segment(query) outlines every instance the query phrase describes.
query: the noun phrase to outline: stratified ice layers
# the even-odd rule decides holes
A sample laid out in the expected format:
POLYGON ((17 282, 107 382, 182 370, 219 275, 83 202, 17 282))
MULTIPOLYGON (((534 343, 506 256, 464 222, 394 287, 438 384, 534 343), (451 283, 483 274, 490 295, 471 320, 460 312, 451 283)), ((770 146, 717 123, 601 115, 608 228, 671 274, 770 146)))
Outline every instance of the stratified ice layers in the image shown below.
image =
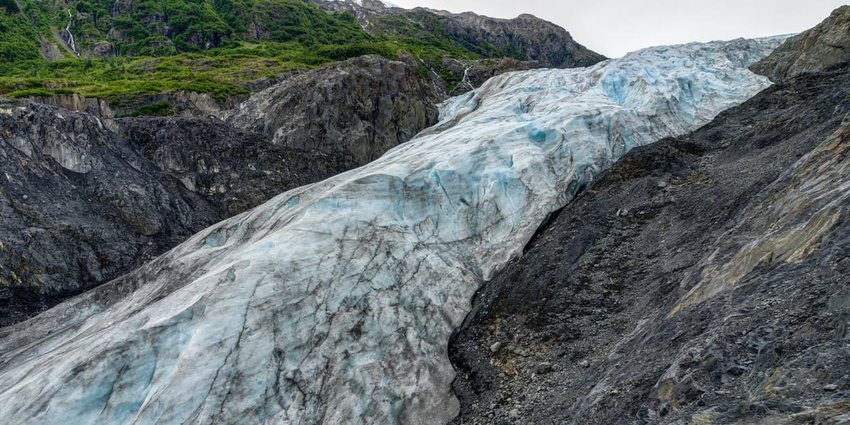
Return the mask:
POLYGON ((253 210, 209 228, 138 271, 0 333, 0 423, 54 424, 59 423, 272 423, 295 424, 386 423, 439 424, 456 415, 457 403, 449 390, 454 373, 445 351, 450 333, 462 322, 476 288, 520 251, 547 215, 567 203, 583 185, 631 148, 694 129, 770 85, 745 68, 777 47, 779 38, 650 48, 585 69, 541 70, 505 74, 446 104, 441 123, 371 164, 320 183, 287 192, 253 210))

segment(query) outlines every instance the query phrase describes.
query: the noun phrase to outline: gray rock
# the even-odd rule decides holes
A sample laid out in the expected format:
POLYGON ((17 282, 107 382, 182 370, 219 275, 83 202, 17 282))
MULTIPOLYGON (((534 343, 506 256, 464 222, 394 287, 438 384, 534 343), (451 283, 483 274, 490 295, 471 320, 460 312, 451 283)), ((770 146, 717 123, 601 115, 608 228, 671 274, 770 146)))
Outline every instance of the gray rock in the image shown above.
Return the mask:
POLYGON ((0 108, 0 177, 0 238, 0 326, 20 321, 88 288, 104 283, 150 260, 208 226, 254 206, 286 190, 328 177, 356 166, 349 158, 320 153, 309 153, 270 144, 264 137, 233 129, 218 120, 162 118, 118 120, 122 134, 111 132, 101 120, 91 115, 33 103, 1 103, 0 108))
POLYGON ((850 62, 850 6, 843 6, 832 12, 831 16, 815 27, 792 38, 768 57, 754 64, 751 68, 754 72, 767 76, 775 81, 796 76, 805 73, 822 71, 836 65, 850 62))
POLYGON ((153 163, 165 174, 177 180, 187 189, 201 196, 212 204, 222 217, 233 216, 256 206, 289 189, 320 180, 357 166, 350 156, 298 150, 271 143, 264 136, 235 129, 214 118, 170 118, 140 118, 116 120, 120 130, 120 136, 129 142, 134 150, 153 163))
POLYGON ((17 103, 0 105, 0 173, 10 177, 0 181, 0 238, 4 247, 0 256, 0 326, 20 320, 86 288, 102 283, 155 256, 202 228, 218 221, 218 216, 206 201, 165 179, 153 165, 116 138, 93 116, 41 105, 17 103))
POLYGON ((412 138, 415 134, 436 122, 439 114, 435 105, 440 98, 430 82, 416 74, 412 68, 403 62, 391 61, 378 56, 364 56, 311 71, 294 74, 283 81, 254 95, 229 114, 227 122, 237 128, 264 134, 275 144, 303 150, 314 150, 335 155, 348 155, 361 165, 377 158, 391 148, 412 138))
POLYGON ((534 369, 536 373, 540 375, 545 374, 551 372, 553 368, 552 364, 547 362, 543 362, 536 365, 534 369))
POLYGON ((573 67, 590 66, 606 58, 601 55, 589 50, 574 40, 569 32, 555 24, 525 13, 513 19, 492 18, 468 12, 458 14, 420 7, 410 10, 388 6, 375 1, 357 2, 350 0, 313 0, 317 4, 329 11, 353 13, 367 32, 377 36, 391 35, 412 38, 429 38, 444 36, 461 48, 466 49, 484 58, 511 58, 521 61, 533 61, 544 67, 573 67))
MULTIPOLYGON (((850 120, 850 68, 845 67, 785 80, 738 107, 729 110, 695 133, 633 150, 573 201, 527 246, 525 255, 503 271, 476 294, 472 315, 450 343, 450 357, 460 373, 453 386, 463 405, 455 424, 474 423, 489 413, 481 410, 506 394, 521 394, 537 403, 523 419, 540 423, 589 424, 632 423, 674 424, 707 421, 714 423, 783 423, 794 418, 815 418, 826 423, 843 423, 850 411, 842 391, 850 361, 847 345, 850 296, 846 283, 850 267, 850 214, 845 207, 850 198, 850 120), (552 360, 555 367, 542 387, 534 381, 535 358, 512 358, 508 368, 480 344, 501 335, 512 335, 516 344, 552 360), (646 214, 615 214, 626 208, 646 214), (660 189, 659 178, 669 184, 660 189)), ((493 414, 505 418, 513 407, 497 402, 493 414)))
MULTIPOLYGON (((498 56, 511 57, 521 60, 538 62, 545 67, 563 68, 589 66, 602 61, 605 57, 590 50, 575 41, 566 30, 552 23, 526 13, 512 19, 500 19, 483 16, 468 12, 457 14, 437 12, 438 19, 443 24, 448 35, 463 46, 472 46, 472 50, 484 57, 493 57, 491 52, 494 48, 501 52, 498 56)), ((413 12, 420 12, 420 8, 413 12)))

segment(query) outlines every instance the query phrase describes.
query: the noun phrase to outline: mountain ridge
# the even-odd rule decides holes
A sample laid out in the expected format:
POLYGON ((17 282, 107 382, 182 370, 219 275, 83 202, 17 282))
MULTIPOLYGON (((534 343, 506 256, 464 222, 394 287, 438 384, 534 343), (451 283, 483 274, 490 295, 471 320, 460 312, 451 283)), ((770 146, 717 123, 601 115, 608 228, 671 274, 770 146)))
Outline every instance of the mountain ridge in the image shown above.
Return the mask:
POLYGON ((830 16, 813 28, 792 37, 789 41, 770 56, 753 65, 752 70, 758 74, 765 75, 775 81, 797 76, 806 73, 823 71, 829 67, 846 63, 850 60, 850 37, 846 34, 850 33, 850 4, 834 10, 830 16))
MULTIPOLYGON (((585 66, 603 59, 574 41, 566 31, 550 23, 542 33, 505 21, 498 32, 478 34, 469 24, 427 12, 392 9, 392 13, 376 15, 381 31, 365 32, 350 10, 323 10, 329 3, 300 0, 220 0, 199 3, 188 0, 71 0, 15 0, 14 7, 0 8, 0 94, 15 98, 74 94, 104 100, 117 107, 138 101, 140 97, 180 91, 204 93, 218 100, 249 94, 292 71, 312 68, 368 54, 377 54, 392 60, 404 60, 450 93, 468 90, 463 71, 443 63, 448 60, 474 61, 477 68, 488 64, 480 59, 512 59, 523 63, 519 68, 550 66, 585 66), (516 34, 515 40, 504 36, 516 34)), ((539 25, 545 21, 537 20, 525 25, 539 25)))

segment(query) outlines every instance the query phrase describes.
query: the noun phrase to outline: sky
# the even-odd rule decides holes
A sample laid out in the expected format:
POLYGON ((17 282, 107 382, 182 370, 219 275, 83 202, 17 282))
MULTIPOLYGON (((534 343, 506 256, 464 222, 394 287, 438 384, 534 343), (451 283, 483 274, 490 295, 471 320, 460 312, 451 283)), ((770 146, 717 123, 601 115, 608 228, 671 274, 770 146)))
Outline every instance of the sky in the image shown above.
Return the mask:
POLYGON ((570 32, 575 40, 589 48, 610 57, 618 57, 628 52, 646 47, 697 41, 706 41, 796 33, 812 27, 827 17, 831 11, 849 1, 829 0, 559 0, 465 0, 388 0, 393 4, 407 8, 419 6, 458 12, 470 11, 491 17, 511 18, 523 13, 529 13, 562 26, 570 32))

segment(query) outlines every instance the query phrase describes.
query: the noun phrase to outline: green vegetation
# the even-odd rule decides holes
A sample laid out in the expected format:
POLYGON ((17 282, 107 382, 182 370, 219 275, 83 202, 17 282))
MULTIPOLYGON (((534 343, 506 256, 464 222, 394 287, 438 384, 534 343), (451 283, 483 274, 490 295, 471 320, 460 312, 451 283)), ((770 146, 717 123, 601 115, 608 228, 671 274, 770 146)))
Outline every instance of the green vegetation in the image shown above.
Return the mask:
MULTIPOLYGON (((138 0, 131 2, 117 0, 0 0, 0 95, 23 97, 73 93, 105 99, 118 104, 129 104, 141 96, 181 90, 208 93, 219 99, 249 92, 256 82, 296 69, 310 68, 366 54, 376 54, 396 60, 402 52, 413 55, 450 81, 454 77, 440 68, 442 57, 477 58, 477 54, 451 39, 436 20, 425 15, 415 21, 398 15, 381 18, 382 35, 374 36, 362 30, 352 15, 328 13, 303 0, 138 0), (81 58, 75 57, 60 39, 69 21, 81 58), (52 44, 64 59, 49 62, 42 57, 42 49, 52 44)), ((164 113, 170 111, 160 105, 147 113, 164 113)))
POLYGON ((38 25, 33 24, 27 17, 31 14, 38 19, 40 12, 30 4, 22 11, 15 0, 0 0, 0 61, 4 62, 35 59, 41 57, 39 52, 40 46, 38 25))
POLYGON ((263 45, 234 48, 224 48, 202 53, 186 53, 163 57, 111 57, 100 59, 71 59, 54 62, 39 60, 0 63, 0 93, 13 97, 22 97, 46 95, 57 93, 78 93, 88 97, 95 97, 115 101, 130 101, 141 95, 182 90, 208 93, 220 99, 233 95, 246 93, 251 82, 270 77, 299 68, 316 66, 331 60, 313 55, 302 47, 264 43, 263 45))
MULTIPOLYGON (((187 52, 196 52, 222 47, 234 47, 238 41, 267 41, 284 42, 295 41, 305 45, 349 43, 368 38, 352 16, 347 14, 330 14, 302 0, 136 0, 132 2, 109 0, 76 0, 67 3, 63 0, 40 0, 38 4, 41 10, 51 16, 50 26, 63 29, 69 20, 68 11, 73 12, 74 32, 81 50, 95 50, 108 44, 118 55, 145 56, 161 56, 187 52)), ((29 2, 36 0, 19 0, 29 2)))

